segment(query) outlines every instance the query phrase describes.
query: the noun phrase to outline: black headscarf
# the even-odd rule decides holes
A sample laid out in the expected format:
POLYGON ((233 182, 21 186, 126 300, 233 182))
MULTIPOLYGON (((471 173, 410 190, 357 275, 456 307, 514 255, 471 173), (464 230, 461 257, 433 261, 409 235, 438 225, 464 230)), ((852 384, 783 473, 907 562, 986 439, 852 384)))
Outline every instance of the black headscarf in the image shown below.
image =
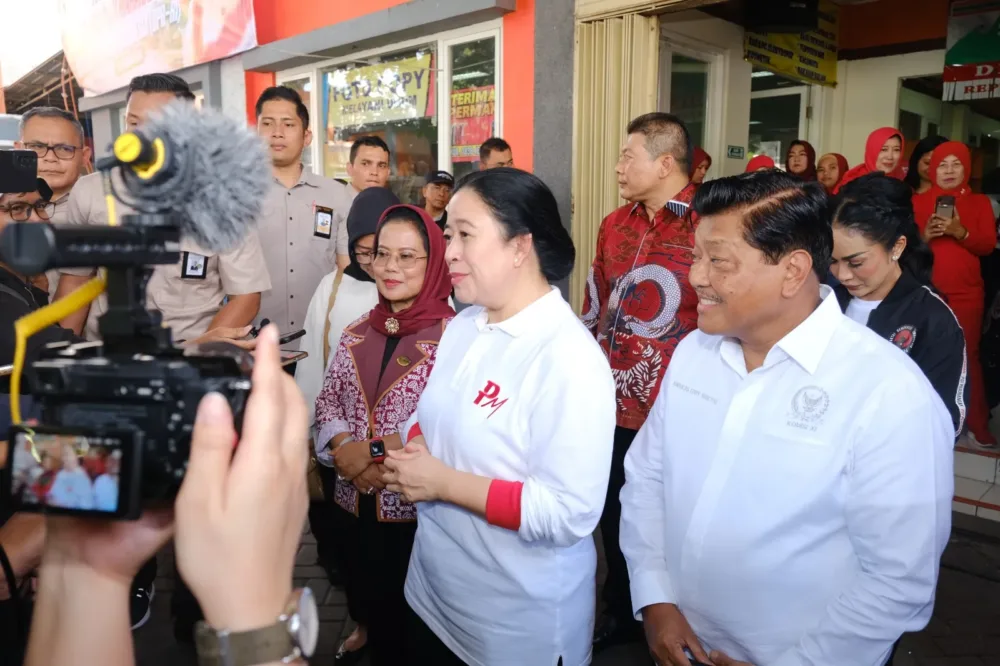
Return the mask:
POLYGON ((401 203, 396 195, 387 188, 373 187, 361 191, 354 200, 347 218, 347 227, 349 239, 349 250, 350 264, 345 270, 345 274, 360 281, 369 282, 374 282, 373 278, 363 269, 357 261, 355 250, 355 243, 362 237, 375 234, 379 221, 387 209, 401 203))

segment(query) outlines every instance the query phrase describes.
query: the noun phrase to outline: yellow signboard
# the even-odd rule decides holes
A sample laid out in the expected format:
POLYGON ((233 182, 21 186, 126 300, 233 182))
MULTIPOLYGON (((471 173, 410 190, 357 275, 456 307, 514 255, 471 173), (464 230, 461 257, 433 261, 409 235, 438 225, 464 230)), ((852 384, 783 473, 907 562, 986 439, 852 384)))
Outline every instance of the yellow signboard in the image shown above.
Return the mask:
POLYGON ((828 0, 821 0, 819 15, 819 27, 815 30, 802 33, 768 33, 746 32, 744 48, 745 58, 750 63, 783 76, 810 84, 836 86, 839 21, 838 8, 828 0))
POLYGON ((412 58, 364 67, 334 70, 326 75, 328 113, 327 120, 327 129, 337 129, 363 125, 412 119, 433 115, 433 109, 428 109, 429 101, 433 99, 432 89, 434 82, 432 54, 427 51, 412 58))

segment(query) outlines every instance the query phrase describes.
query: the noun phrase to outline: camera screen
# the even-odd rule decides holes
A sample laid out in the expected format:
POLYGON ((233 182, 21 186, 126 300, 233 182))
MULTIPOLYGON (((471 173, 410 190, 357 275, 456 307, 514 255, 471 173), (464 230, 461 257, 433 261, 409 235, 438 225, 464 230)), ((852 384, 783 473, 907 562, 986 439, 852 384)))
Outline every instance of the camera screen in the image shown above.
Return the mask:
POLYGON ((127 470, 131 455, 132 441, 116 435, 87 436, 23 431, 17 431, 12 439, 11 474, 11 494, 15 503, 24 509, 57 513, 78 513, 82 512, 119 515, 122 510, 122 479, 128 477, 127 470))

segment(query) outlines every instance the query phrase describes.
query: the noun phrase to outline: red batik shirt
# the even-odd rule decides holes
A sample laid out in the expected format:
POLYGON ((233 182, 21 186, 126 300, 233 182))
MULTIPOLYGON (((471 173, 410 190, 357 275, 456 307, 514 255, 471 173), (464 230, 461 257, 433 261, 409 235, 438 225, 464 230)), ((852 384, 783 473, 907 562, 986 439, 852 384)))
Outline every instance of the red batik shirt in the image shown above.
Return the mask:
POLYGON ((595 258, 588 278, 582 318, 608 356, 617 387, 617 425, 637 431, 646 420, 673 352, 680 340, 697 327, 697 298, 688 280, 694 244, 694 227, 689 210, 697 186, 688 185, 650 220, 643 204, 629 204, 616 210, 604 219, 599 232, 595 258))

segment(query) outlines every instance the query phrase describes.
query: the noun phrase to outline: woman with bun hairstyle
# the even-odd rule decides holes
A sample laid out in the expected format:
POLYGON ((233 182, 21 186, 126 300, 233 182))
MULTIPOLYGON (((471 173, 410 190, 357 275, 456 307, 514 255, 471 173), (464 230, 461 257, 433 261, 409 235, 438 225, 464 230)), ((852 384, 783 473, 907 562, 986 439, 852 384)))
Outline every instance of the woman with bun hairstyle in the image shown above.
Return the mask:
POLYGON ((835 290, 842 308, 847 316, 887 339, 909 355, 923 371, 951 413, 956 437, 961 436, 969 397, 965 340, 957 318, 931 284, 934 256, 921 237, 914 218, 910 189, 905 183, 881 174, 870 174, 848 184, 834 201, 832 274, 841 282, 835 290))
POLYGON ((990 413, 987 403, 979 349, 985 306, 985 284, 981 273, 980 258, 993 252, 997 241, 996 220, 989 198, 972 192, 968 182, 971 176, 971 156, 968 148, 962 143, 950 141, 934 149, 930 162, 931 189, 912 197, 916 222, 934 255, 933 281, 959 319, 965 334, 969 364, 970 395, 968 426, 972 443, 988 447, 997 447, 997 439, 989 430, 990 413))
POLYGON ((448 263, 456 299, 474 305, 457 314, 441 337, 435 368, 408 424, 406 449, 389 453, 384 479, 388 489, 417 504, 417 532, 404 593, 413 612, 405 631, 408 657, 413 664, 541 664, 581 666, 590 662, 595 615, 597 558, 593 534, 603 510, 609 478, 616 417, 616 387, 604 353, 554 284, 569 276, 576 254, 551 191, 534 175, 508 167, 472 173, 460 182, 449 205, 446 230, 448 263))

